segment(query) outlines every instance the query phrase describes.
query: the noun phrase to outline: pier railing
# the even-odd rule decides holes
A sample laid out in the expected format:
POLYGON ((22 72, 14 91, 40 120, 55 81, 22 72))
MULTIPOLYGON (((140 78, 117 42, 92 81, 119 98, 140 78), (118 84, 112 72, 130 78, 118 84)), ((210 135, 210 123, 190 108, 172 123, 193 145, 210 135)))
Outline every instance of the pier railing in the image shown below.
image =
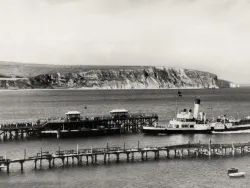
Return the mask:
POLYGON ((0 159, 0 170, 5 169, 9 174, 10 170, 10 165, 14 163, 20 163, 21 167, 21 171, 23 171, 24 163, 31 161, 35 162, 35 169, 37 169, 37 162, 40 162, 40 168, 42 168, 42 161, 48 161, 49 165, 49 169, 56 166, 55 161, 60 160, 63 167, 69 164, 69 158, 73 164, 76 159, 77 165, 90 164, 88 163, 95 164, 101 161, 105 164, 110 162, 115 159, 117 163, 121 160, 126 160, 127 162, 137 160, 147 161, 153 158, 155 160, 162 158, 171 159, 180 158, 180 159, 196 157, 206 157, 210 158, 218 156, 221 157, 236 156, 240 156, 250 154, 250 142, 244 143, 212 143, 211 141, 208 143, 191 143, 162 146, 154 146, 140 147, 139 141, 137 147, 127 148, 125 146, 125 142, 123 147, 116 146, 110 147, 109 146, 102 148, 89 148, 79 149, 77 144, 77 149, 63 150, 59 149, 54 152, 44 151, 40 150, 35 156, 26 156, 26 149, 23 157, 18 158, 20 159, 13 159, 1 156, 0 159), (111 159, 111 155, 116 156, 111 159))

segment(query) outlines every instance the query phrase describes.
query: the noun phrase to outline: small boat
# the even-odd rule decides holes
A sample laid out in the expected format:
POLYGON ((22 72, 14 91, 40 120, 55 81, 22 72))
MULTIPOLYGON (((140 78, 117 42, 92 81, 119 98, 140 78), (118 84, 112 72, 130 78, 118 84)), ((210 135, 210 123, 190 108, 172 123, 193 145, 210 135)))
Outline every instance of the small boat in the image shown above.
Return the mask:
POLYGON ((236 168, 230 168, 229 170, 228 168, 228 173, 229 177, 244 177, 245 176, 245 172, 238 172, 240 171, 236 168))

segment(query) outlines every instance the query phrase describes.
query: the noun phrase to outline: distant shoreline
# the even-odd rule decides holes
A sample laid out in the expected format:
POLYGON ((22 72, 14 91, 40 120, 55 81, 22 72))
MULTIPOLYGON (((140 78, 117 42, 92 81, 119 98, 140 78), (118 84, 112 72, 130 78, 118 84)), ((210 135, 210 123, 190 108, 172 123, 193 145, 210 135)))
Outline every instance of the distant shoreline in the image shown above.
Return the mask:
MULTIPOLYGON (((153 88, 145 88, 127 89, 116 89, 98 88, 76 88, 78 89, 72 88, 63 88, 45 89, 38 89, 40 88, 32 89, 0 89, 0 92, 11 91, 43 91, 48 90, 46 91, 61 90, 63 91, 68 90, 72 90, 85 91, 94 90, 92 91, 103 90, 127 90, 125 91, 130 90, 211 90, 228 89, 236 89, 232 87, 230 88, 197 88, 199 87, 195 88, 191 87, 189 88, 161 88, 157 89, 153 88)), ((239 87, 242 88, 246 88, 244 87, 239 87)))

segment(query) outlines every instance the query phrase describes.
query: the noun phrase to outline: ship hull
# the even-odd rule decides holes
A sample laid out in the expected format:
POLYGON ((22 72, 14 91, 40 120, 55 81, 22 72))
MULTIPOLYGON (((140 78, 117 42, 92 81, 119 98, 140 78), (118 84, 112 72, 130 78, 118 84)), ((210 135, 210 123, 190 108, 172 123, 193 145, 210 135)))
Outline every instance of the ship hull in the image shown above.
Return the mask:
POLYGON ((162 134, 210 134, 211 132, 211 130, 204 129, 200 130, 196 130, 192 129, 188 130, 189 129, 173 129, 161 128, 157 128, 149 127, 151 128, 145 127, 144 126, 142 132, 145 134, 155 135, 162 134))

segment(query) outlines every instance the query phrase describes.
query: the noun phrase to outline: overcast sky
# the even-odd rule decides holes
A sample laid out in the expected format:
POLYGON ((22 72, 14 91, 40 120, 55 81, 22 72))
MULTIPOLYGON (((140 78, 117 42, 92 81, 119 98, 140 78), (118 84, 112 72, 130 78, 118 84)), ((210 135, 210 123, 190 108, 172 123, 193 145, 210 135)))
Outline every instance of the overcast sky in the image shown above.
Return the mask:
POLYGON ((148 65, 178 67, 202 70, 216 73, 219 77, 239 83, 250 83, 250 0, 244 0, 118 0, 0 0, 0 60, 5 61, 26 62, 31 63, 101 65, 148 65))

